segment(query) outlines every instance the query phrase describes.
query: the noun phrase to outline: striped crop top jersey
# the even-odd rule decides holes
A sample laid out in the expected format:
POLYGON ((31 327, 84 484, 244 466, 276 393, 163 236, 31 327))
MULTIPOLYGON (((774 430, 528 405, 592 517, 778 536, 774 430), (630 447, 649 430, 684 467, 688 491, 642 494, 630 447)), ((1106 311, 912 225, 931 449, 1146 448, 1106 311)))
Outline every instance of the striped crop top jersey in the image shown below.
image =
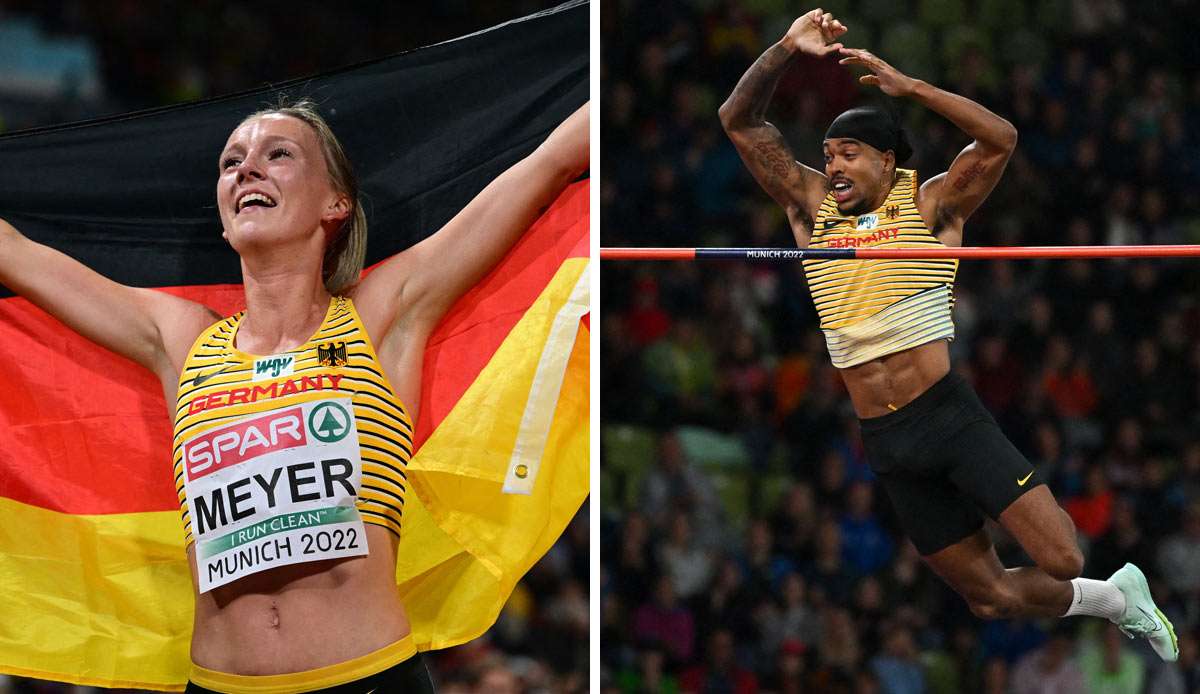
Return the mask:
MULTIPOLYGON (((250 492, 273 503, 290 492, 293 497, 319 494, 323 486, 334 491, 342 481, 335 465, 322 480, 319 460, 292 466, 277 477, 251 482, 208 499, 208 504, 189 504, 185 483, 185 461, 190 480, 202 466, 241 465, 295 443, 294 450, 301 450, 300 442, 333 441, 356 429, 361 467, 353 476, 360 481, 353 504, 364 523, 383 526, 398 537, 406 487, 406 466, 412 454, 413 427, 409 417, 384 374, 370 340, 350 298, 333 297, 322 325, 308 341, 282 354, 259 356, 244 353, 233 345, 244 311, 213 324, 196 340, 185 363, 179 382, 173 446, 173 471, 189 547, 195 541, 192 508, 202 508, 215 518, 219 512, 235 519, 252 504, 250 492), (294 421, 269 421, 271 414, 298 413, 294 421), (346 399, 350 402, 351 418, 344 418, 346 399)), ((295 524, 297 513, 286 520, 295 524)))
MULTIPOLYGON (((839 368, 847 368, 940 339, 952 340, 955 333, 950 311, 953 303, 952 289, 958 264, 957 259, 917 260, 841 259, 802 261, 833 365, 839 368)), ((896 181, 882 206, 870 213, 849 217, 841 216, 831 191, 822 202, 815 221, 809 248, 945 246, 926 227, 916 205, 917 175, 914 170, 898 169, 896 181)))

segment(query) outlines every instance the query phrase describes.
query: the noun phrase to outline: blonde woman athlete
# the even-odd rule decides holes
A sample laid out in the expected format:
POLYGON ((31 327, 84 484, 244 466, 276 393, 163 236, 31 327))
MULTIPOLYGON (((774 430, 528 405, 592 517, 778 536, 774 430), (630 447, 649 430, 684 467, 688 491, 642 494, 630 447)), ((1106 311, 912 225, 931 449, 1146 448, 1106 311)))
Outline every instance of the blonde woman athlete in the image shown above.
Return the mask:
POLYGON ((410 625, 395 585, 397 543, 426 339, 448 308, 495 264, 566 186, 588 168, 588 104, 563 121, 535 151, 499 176, 438 232, 386 261, 360 282, 367 231, 354 176, 338 141, 310 103, 253 113, 233 131, 218 159, 217 199, 224 236, 241 258, 246 310, 224 319, 203 305, 149 289, 127 287, 108 280, 62 253, 31 241, 0 219, 0 281, 85 337, 152 370, 159 378, 175 429, 172 456, 196 598, 189 692, 432 691, 431 679, 412 643, 410 625))

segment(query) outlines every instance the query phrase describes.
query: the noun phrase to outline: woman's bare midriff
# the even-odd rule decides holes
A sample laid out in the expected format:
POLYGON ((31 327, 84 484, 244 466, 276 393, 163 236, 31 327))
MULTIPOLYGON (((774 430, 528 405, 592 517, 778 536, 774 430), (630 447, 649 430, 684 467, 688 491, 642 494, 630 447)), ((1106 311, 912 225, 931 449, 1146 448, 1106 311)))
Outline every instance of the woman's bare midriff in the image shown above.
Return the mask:
MULTIPOLYGON (((296 672, 340 663, 366 654, 397 641, 410 633, 410 626, 395 584, 396 537, 383 527, 366 524, 368 556, 297 564, 249 576, 197 596, 191 652, 192 662, 207 669, 239 675, 266 675, 296 672)), ((187 549, 195 586, 196 567, 193 548, 187 549)))
POLYGON ((933 342, 840 370, 855 411, 860 419, 873 418, 888 414, 906 405, 932 386, 949 372, 950 364, 947 341, 942 340, 933 342))

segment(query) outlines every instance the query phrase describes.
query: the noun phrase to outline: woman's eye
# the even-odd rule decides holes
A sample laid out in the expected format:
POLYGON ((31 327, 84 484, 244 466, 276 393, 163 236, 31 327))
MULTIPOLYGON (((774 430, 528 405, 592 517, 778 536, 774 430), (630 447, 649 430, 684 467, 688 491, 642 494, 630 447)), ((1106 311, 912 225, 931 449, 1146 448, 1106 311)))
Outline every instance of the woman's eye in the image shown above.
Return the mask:
POLYGON ((222 162, 222 168, 227 169, 238 164, 239 160, 231 157, 226 159, 222 162))
POLYGON ((272 159, 276 158, 280 156, 286 156, 290 157, 292 156, 290 151, 284 148, 277 148, 271 152, 270 156, 272 159))

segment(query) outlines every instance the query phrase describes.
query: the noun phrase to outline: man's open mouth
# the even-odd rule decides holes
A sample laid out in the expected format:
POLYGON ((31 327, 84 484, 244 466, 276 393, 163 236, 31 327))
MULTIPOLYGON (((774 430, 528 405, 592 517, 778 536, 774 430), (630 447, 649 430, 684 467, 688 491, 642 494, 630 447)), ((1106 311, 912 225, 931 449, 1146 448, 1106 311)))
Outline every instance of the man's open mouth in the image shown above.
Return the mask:
POLYGON ((835 199, 840 203, 848 199, 853 188, 853 183, 845 179, 839 179, 833 183, 832 188, 835 199))

